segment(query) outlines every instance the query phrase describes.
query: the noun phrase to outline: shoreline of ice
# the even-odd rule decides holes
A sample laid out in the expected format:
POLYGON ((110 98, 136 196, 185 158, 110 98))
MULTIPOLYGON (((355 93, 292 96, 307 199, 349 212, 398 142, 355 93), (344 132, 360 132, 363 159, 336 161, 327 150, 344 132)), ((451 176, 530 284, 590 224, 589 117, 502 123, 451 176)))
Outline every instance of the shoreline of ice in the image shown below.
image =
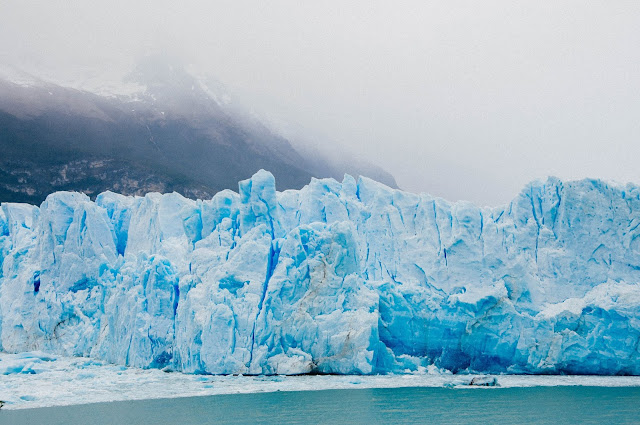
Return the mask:
MULTIPOLYGON (((432 370, 417 374, 395 375, 347 375, 245 376, 194 375, 177 372, 168 373, 157 369, 142 369, 125 367, 82 357, 59 357, 37 352, 14 354, 0 353, 0 399, 5 403, 3 409, 22 409, 132 400, 155 399, 282 391, 305 391, 320 390, 419 387, 448 388, 487 388, 469 385, 473 378, 488 375, 452 374, 442 371, 432 370)), ((489 375, 497 378, 499 388, 551 386, 575 386, 640 387, 640 376, 536 375, 489 375)))

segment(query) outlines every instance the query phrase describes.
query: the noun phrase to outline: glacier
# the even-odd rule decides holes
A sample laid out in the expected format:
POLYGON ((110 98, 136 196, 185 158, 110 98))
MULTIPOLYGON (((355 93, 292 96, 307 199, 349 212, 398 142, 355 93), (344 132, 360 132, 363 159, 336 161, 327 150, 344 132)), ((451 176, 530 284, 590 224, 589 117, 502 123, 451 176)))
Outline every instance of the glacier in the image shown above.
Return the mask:
POLYGON ((391 189, 368 178, 316 179, 300 190, 277 191, 273 175, 263 170, 239 184, 239 192, 224 190, 209 200, 189 200, 176 193, 128 197, 105 191, 93 201, 82 193, 60 192, 49 195, 40 207, 3 202, 0 207, 0 349, 9 353, 39 351, 58 355, 89 357, 116 364, 203 374, 377 374, 414 372, 433 368, 472 373, 640 375, 640 187, 631 184, 615 185, 596 180, 564 181, 554 178, 530 183, 509 205, 489 208, 391 189))

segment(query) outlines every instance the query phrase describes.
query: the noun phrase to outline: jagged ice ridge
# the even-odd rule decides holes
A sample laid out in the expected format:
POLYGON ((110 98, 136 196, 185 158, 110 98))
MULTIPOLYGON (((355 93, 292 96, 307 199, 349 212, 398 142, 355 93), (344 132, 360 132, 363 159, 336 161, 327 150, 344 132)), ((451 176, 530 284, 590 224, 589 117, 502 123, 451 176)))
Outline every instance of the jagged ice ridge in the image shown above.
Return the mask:
POLYGON ((272 174, 262 170, 239 184, 239 193, 226 190, 205 201, 192 201, 175 193, 128 197, 105 191, 93 202, 81 193, 52 193, 40 207, 3 202, 0 212, 0 346, 7 353, 38 350, 66 355, 88 356, 116 363, 146 368, 168 368, 185 372, 222 374, 381 373, 415 371, 431 365, 455 371, 525 373, 640 374, 640 188, 633 185, 613 186, 594 179, 564 183, 554 178, 529 184, 507 207, 480 208, 466 202, 450 203, 441 199, 394 190, 368 179, 314 180, 301 190, 277 192, 272 174))

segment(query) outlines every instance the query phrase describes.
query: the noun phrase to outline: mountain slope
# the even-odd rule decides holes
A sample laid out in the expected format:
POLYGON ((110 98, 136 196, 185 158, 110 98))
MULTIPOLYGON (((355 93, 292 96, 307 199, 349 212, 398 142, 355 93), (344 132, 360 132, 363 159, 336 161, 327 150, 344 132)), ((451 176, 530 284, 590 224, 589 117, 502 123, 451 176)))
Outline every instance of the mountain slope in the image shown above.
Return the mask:
MULTIPOLYGON (((223 189, 236 187, 237 181, 248 177, 260 168, 271 169, 283 188, 300 188, 312 177, 342 177, 345 168, 320 158, 305 158, 296 151, 287 140, 275 134, 256 120, 224 105, 208 87, 181 68, 153 58, 141 63, 126 79, 144 89, 133 96, 103 96, 38 80, 15 82, 0 79, 0 201, 40 203, 51 192, 62 190, 77 190, 93 196, 105 190, 141 195, 152 191, 167 192, 176 191, 190 198, 207 198, 223 189)), ((395 181, 386 181, 394 187, 395 181)))

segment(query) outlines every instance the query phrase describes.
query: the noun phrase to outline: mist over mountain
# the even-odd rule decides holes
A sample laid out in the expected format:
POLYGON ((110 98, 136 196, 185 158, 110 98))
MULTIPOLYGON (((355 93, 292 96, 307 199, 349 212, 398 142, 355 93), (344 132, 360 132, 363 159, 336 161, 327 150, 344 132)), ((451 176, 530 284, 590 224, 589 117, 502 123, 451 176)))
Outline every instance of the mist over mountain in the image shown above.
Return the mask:
POLYGON ((62 190, 80 191, 92 196, 107 190, 125 194, 141 195, 148 192, 178 192, 190 198, 208 198, 222 189, 237 189, 237 183, 262 168, 270 170, 278 180, 280 190, 303 187, 313 177, 333 177, 341 180, 344 173, 368 176, 396 188, 394 177, 378 167, 344 156, 337 160, 321 149, 310 150, 292 143, 231 102, 214 80, 200 77, 161 56, 149 56, 140 62, 122 81, 122 90, 90 90, 53 83, 13 69, 0 75, 0 201, 39 203, 50 193, 62 190))

